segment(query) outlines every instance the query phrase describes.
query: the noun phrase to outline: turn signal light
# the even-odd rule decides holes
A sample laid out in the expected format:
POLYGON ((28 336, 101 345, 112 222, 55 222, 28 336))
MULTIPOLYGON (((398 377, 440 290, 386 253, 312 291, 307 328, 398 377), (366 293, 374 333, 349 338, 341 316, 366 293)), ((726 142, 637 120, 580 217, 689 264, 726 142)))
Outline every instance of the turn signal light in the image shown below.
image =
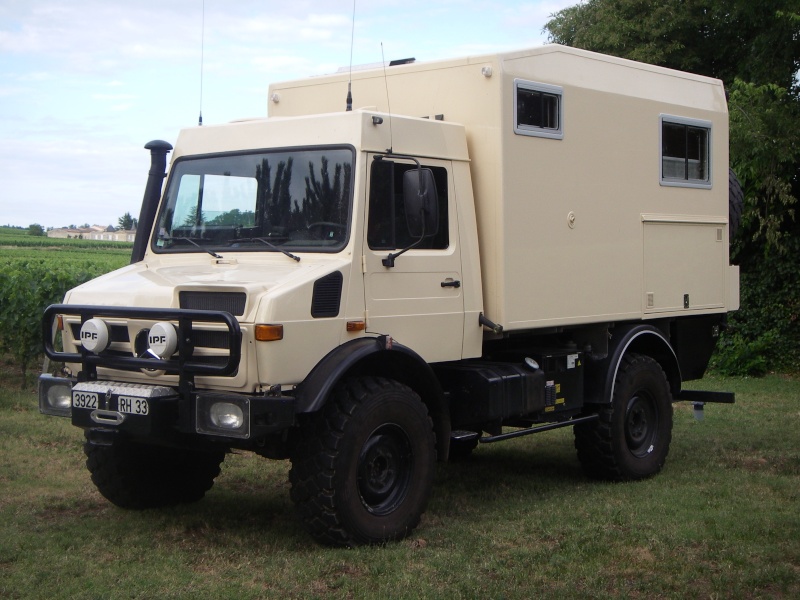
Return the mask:
POLYGON ((278 341, 283 339, 283 325, 267 324, 259 324, 255 326, 255 339, 258 341, 278 341))
POLYGON ((364 331, 366 327, 365 321, 348 321, 346 324, 346 330, 349 332, 353 332, 364 331))

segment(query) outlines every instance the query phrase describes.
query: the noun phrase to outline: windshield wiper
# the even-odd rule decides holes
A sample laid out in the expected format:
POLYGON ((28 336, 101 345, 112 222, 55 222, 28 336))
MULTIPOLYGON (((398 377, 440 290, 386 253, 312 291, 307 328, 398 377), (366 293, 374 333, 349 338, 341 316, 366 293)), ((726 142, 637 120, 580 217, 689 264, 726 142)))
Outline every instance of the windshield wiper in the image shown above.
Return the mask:
POLYGON ((261 242, 269 247, 282 253, 292 259, 298 262, 301 260, 299 256, 293 254, 279 247, 263 238, 257 237, 252 239, 261 242))
POLYGON ((172 237, 171 240, 177 240, 186 241, 200 249, 206 252, 215 258, 222 259, 223 257, 217 253, 199 244, 190 238, 186 237, 172 237))

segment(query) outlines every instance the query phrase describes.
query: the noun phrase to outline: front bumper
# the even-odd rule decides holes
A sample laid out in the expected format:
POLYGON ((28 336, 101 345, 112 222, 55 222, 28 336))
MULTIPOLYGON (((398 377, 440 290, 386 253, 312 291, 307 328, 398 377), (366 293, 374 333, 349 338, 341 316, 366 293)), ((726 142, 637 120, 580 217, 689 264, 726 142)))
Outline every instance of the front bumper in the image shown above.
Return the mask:
POLYGON ((90 381, 78 382, 74 379, 44 375, 39 377, 39 409, 44 414, 69 417, 74 425, 86 429, 100 429, 134 436, 164 439, 183 434, 193 434, 239 444, 256 443, 268 436, 285 431, 295 424, 295 398, 282 395, 262 396, 195 390, 183 393, 174 387, 106 381, 90 381))

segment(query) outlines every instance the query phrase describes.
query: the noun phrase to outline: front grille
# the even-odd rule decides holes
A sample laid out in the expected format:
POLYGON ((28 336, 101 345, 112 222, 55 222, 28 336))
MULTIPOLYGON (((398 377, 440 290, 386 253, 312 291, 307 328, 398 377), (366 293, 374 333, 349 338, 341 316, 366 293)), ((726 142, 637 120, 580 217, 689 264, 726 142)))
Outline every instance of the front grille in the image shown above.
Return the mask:
POLYGON ((247 295, 242 292, 208 292, 182 291, 179 294, 180 307, 184 309, 225 311, 235 316, 241 316, 244 314, 247 295))

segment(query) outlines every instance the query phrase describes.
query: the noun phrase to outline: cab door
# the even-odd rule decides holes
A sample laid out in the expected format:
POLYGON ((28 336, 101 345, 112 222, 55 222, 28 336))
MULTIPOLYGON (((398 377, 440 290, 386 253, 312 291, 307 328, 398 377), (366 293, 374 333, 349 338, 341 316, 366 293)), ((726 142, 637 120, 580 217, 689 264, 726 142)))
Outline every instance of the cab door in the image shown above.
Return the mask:
POLYGON ((461 278, 462 272, 452 174, 448 161, 423 160, 422 168, 431 169, 436 189, 438 216, 438 229, 421 237, 408 222, 404 203, 403 182, 405 172, 419 168, 414 161, 397 157, 372 156, 369 173, 367 212, 363 264, 367 328, 369 332, 390 335, 393 339, 417 352, 428 362, 455 360, 462 358, 464 323, 464 305, 461 278), (383 259, 413 245, 414 247, 396 257, 393 266, 386 266, 383 259))

